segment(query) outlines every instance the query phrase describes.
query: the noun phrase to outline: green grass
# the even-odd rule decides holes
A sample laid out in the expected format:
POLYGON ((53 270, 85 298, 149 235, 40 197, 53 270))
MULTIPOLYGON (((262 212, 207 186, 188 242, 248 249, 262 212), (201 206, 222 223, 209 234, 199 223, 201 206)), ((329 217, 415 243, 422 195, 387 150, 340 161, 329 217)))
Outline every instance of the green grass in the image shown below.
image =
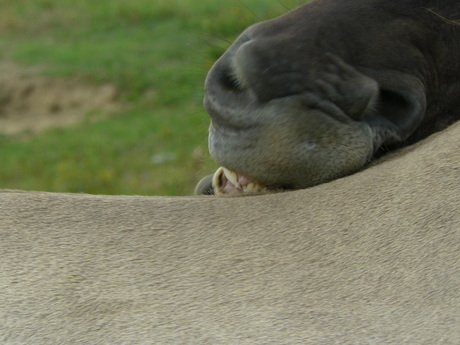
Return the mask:
POLYGON ((207 154, 207 129, 209 120, 202 106, 203 82, 207 71, 214 61, 243 29, 252 23, 278 15, 299 4, 294 0, 280 2, 273 0, 200 0, 28 0, 0 1, 0 58, 10 60, 26 65, 45 66, 45 73, 54 76, 77 76, 87 83, 112 83, 120 91, 120 100, 128 105, 117 115, 101 121, 83 121, 72 128, 52 129, 34 136, 0 136, 0 188, 105 194, 181 195, 192 193, 195 184, 201 176, 212 172, 216 167, 207 154))

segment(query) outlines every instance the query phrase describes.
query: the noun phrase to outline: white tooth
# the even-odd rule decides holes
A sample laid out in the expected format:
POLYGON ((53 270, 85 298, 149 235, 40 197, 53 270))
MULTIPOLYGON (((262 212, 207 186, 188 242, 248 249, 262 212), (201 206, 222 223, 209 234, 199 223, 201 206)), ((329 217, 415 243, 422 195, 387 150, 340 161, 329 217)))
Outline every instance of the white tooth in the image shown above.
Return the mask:
POLYGON ((238 179, 238 175, 234 172, 224 167, 223 166, 223 171, 226 177, 232 184, 238 188, 242 187, 239 184, 238 179))
POLYGON ((222 167, 219 167, 215 173, 214 174, 212 179, 212 183, 213 187, 218 188, 222 187, 221 186, 221 177, 224 172, 222 167))
POLYGON ((259 184, 252 182, 251 182, 246 186, 244 188, 244 192, 253 193, 258 193, 262 192, 266 190, 267 189, 259 184))
POLYGON ((251 182, 245 186, 243 190, 245 191, 243 192, 253 193, 256 189, 257 186, 252 182, 251 182))
POLYGON ((227 180, 235 186, 235 188, 242 190, 245 193, 268 193, 269 189, 264 186, 259 184, 255 182, 250 182, 246 185, 242 186, 239 182, 239 177, 236 173, 224 167, 219 167, 213 176, 212 180, 212 184, 214 188, 214 192, 216 195, 227 194, 224 190, 225 185, 227 180))

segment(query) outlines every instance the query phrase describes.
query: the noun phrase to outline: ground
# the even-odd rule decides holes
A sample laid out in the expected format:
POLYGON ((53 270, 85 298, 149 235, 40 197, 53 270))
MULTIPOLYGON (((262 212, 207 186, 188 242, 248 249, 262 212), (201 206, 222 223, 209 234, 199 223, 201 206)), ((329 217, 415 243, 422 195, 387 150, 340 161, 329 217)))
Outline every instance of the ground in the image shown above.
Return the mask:
POLYGON ((10 135, 25 132, 36 133, 52 127, 63 127, 73 125, 89 114, 93 114, 98 118, 109 116, 119 110, 121 106, 117 99, 117 90, 112 86, 108 84, 100 86, 88 85, 76 78, 58 78, 44 76, 40 67, 26 67, 10 62, 0 62, 0 134, 10 135))

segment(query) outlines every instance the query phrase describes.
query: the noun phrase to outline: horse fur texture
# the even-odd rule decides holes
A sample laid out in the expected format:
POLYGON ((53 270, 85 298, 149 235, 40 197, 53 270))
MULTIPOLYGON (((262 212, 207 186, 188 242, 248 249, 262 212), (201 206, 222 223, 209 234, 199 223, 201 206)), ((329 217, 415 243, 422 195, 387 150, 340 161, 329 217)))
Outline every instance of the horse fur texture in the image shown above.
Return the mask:
POLYGON ((96 196, 80 194, 60 194, 4 190, 0 194, 0 344, 388 344, 460 344, 460 191, 459 166, 460 122, 412 146, 391 154, 359 173, 305 190, 238 198, 204 196, 181 197, 96 196))

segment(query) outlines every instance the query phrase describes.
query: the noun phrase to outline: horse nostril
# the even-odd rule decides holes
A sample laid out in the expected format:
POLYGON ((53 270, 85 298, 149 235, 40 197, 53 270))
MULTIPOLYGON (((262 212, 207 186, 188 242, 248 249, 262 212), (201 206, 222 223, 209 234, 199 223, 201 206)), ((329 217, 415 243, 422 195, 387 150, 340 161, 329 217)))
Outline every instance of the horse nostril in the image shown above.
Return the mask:
POLYGON ((237 92, 241 92, 245 89, 243 85, 237 78, 233 73, 230 67, 225 67, 219 76, 219 83, 228 91, 237 92))

